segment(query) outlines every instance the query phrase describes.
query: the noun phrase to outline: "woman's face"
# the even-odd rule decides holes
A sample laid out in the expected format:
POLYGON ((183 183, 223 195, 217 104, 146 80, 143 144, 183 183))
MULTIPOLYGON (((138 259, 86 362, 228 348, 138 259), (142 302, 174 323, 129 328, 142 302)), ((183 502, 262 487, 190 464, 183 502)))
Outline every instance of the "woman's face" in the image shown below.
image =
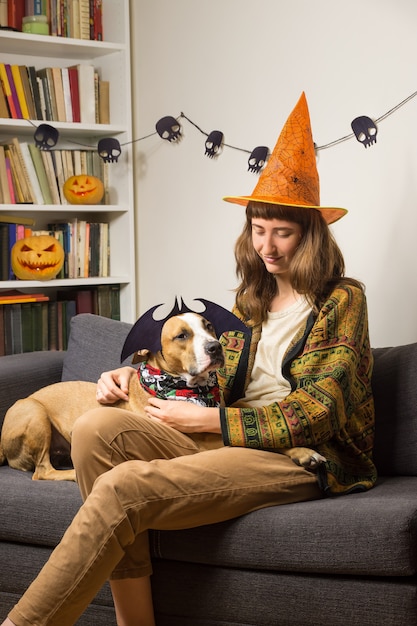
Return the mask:
POLYGON ((252 220, 252 242, 255 250, 265 264, 267 271, 273 274, 283 274, 288 272, 289 266, 302 237, 302 230, 300 225, 294 222, 278 219, 263 219, 254 217, 252 220))

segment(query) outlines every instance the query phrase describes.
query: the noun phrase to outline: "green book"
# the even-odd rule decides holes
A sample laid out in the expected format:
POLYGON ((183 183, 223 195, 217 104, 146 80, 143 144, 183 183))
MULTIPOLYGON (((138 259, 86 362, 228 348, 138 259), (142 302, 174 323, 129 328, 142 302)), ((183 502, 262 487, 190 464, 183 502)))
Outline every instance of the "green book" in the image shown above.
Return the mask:
POLYGON ((52 194, 49 185, 47 176, 42 157, 39 150, 35 144, 30 144, 29 142, 28 146, 32 159, 38 179, 45 205, 46 204, 53 204, 52 194))

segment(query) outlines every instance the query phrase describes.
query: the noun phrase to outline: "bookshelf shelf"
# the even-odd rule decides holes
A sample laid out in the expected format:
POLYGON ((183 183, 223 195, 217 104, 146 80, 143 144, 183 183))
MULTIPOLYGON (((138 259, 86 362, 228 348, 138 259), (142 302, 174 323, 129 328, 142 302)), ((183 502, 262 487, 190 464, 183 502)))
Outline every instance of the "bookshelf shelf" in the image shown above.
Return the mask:
POLYGON ((33 135, 36 127, 43 123, 51 125, 59 131, 59 140, 55 148, 61 150, 94 150, 101 137, 116 137, 122 146, 122 152, 117 162, 105 164, 106 204, 93 205, 45 204, 0 204, 0 216, 15 216, 18 224, 18 218, 28 217, 36 221, 32 229, 39 230, 46 229, 49 224, 84 220, 88 222, 105 222, 109 224, 110 267, 108 276, 81 278, 56 279, 48 281, 0 280, 0 290, 18 290, 28 293, 41 291, 53 299, 56 293, 86 288, 98 288, 105 286, 120 286, 120 320, 133 323, 136 318, 134 216, 131 90, 129 0, 102 0, 104 41, 91 41, 61 37, 33 35, 18 32, 0 31, 0 62, 22 66, 33 66, 37 70, 49 67, 65 68, 82 64, 93 65, 101 80, 109 83, 110 124, 92 124, 34 119, 30 120, 0 117, 0 143, 8 144, 13 137, 20 142, 34 143, 33 135))
MULTIPOLYGON (((97 138, 122 134, 127 132, 128 128, 124 125, 106 124, 92 124, 88 125, 79 123, 73 123, 43 120, 32 120, 0 118, 0 132, 4 135, 11 136, 16 134, 27 137, 33 135, 36 129, 40 124, 45 123, 53 126, 59 131, 61 139, 67 140, 85 138, 97 138)), ((77 147, 75 143, 73 147, 77 147)))
POLYGON ((70 59, 88 60, 92 58, 97 58, 118 52, 126 53, 126 45, 121 43, 115 43, 104 41, 91 41, 60 37, 49 37, 42 35, 31 35, 18 32, 0 31, 0 48, 9 54, 18 55, 36 55, 46 58, 52 58, 63 57, 70 59))

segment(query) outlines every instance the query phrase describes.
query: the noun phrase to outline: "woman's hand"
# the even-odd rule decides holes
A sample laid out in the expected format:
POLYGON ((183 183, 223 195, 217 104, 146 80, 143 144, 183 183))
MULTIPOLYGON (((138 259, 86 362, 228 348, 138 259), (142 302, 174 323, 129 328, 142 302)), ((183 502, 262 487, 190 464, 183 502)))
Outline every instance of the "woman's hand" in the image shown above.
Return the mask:
POLYGON ((129 383, 132 375, 136 375, 137 373, 133 367, 125 366, 120 368, 102 373, 97 383, 96 398, 99 403, 104 404, 112 404, 120 400, 128 400, 129 383))
POLYGON ((148 405, 145 408, 147 415, 153 420, 164 424, 181 432, 186 433, 206 432, 207 433, 221 433, 219 408, 208 408, 185 401, 163 400, 150 396, 148 405))

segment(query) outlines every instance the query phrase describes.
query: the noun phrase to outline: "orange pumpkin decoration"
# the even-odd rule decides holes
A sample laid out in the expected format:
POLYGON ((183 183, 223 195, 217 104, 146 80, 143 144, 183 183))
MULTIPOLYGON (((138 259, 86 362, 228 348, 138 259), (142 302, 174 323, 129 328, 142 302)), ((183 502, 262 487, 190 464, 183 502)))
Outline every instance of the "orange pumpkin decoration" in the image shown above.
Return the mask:
POLYGON ((39 235, 37 236, 30 236, 17 241, 13 246, 11 252, 11 263, 12 269, 17 278, 27 280, 49 280, 55 277, 61 271, 64 261, 64 251, 62 246, 55 237, 48 235, 39 235))
POLYGON ((102 181, 96 177, 82 174, 72 176, 66 180, 63 186, 63 193, 68 202, 72 204, 96 204, 100 203, 104 195, 104 187, 102 181))

